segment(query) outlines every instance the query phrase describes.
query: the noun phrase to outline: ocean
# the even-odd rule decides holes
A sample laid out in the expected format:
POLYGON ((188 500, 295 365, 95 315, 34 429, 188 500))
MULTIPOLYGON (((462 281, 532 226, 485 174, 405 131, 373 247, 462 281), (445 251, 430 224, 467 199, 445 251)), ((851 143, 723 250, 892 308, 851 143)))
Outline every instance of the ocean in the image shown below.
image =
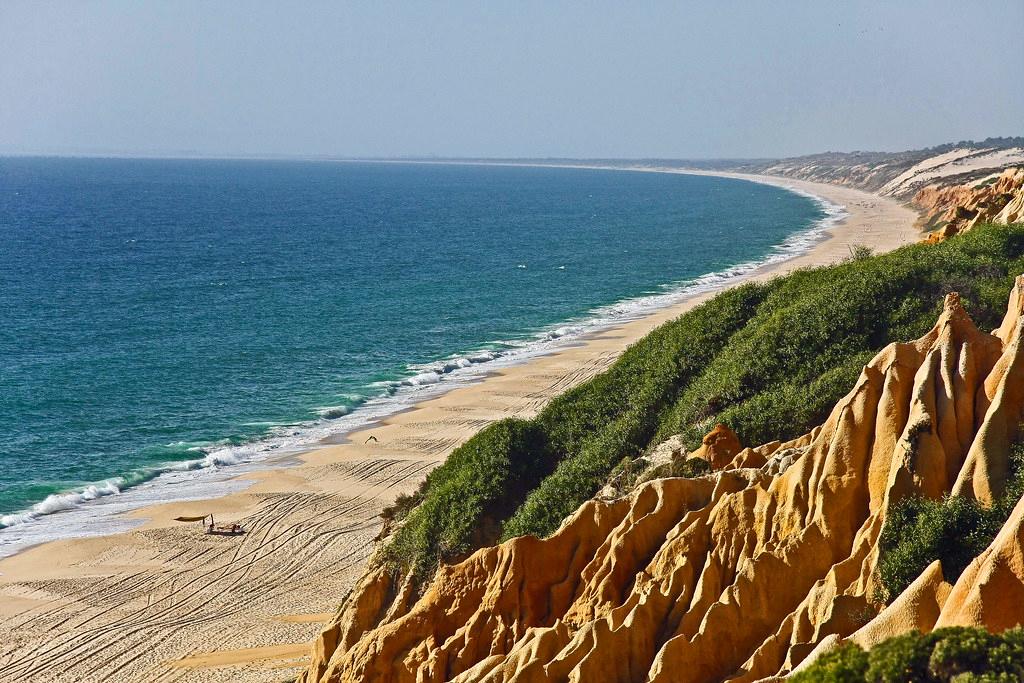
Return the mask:
POLYGON ((666 173, 546 167, 308 161, 0 158, 0 556, 45 539, 119 531, 135 524, 117 513, 159 501, 215 495, 242 485, 228 478, 266 465, 269 457, 293 453, 482 375, 498 365, 521 361, 586 334, 808 249, 839 211, 817 199, 779 188, 740 180, 666 173))

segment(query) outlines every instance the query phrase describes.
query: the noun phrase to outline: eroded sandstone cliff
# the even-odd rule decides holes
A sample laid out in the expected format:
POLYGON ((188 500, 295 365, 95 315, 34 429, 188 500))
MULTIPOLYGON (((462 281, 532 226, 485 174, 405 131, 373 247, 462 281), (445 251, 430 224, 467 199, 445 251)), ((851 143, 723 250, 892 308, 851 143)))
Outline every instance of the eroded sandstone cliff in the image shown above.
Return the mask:
POLYGON ((1024 622, 1024 502, 1020 502, 998 536, 955 582, 948 582, 937 560, 887 606, 878 601, 879 537, 892 506, 914 494, 936 498, 950 493, 990 503, 1002 493, 1008 474, 1008 452, 1024 413, 1024 352, 1021 347, 1024 279, 1018 278, 1002 325, 991 334, 977 330, 953 293, 935 327, 917 342, 888 345, 863 370, 857 383, 824 423, 799 439, 742 449, 720 430, 705 442, 702 455, 720 469, 695 479, 660 479, 644 483, 625 498, 588 501, 549 538, 522 537, 477 552, 460 564, 441 568, 423 596, 416 598, 409 582, 396 581, 382 569, 367 575, 317 642, 304 683, 448 681, 470 682, 597 681, 751 681, 778 678, 849 637, 864 646, 912 629, 927 631, 941 625, 981 625, 997 631, 1024 622))
POLYGON ((932 230, 927 240, 931 242, 936 242, 972 228, 979 223, 1011 224, 1024 220, 1024 169, 1010 168, 974 184, 946 186, 931 185, 920 190, 914 197, 914 204, 923 210, 925 227, 932 230))

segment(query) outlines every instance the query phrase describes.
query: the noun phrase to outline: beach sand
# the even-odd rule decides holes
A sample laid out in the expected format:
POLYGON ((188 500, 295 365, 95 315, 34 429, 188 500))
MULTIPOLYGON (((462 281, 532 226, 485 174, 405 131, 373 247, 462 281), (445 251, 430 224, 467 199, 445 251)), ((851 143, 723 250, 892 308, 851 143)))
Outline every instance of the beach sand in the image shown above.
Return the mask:
MULTIPOLYGON (((381 527, 379 512, 400 493, 413 491, 425 475, 461 443, 495 419, 533 416, 549 399, 608 367, 628 345, 712 295, 704 294, 652 314, 594 334, 554 352, 496 372, 473 385, 460 387, 349 436, 348 442, 316 449, 297 457, 294 465, 245 476, 255 482, 242 492, 209 501, 170 503, 133 512, 147 522, 137 530, 112 536, 50 542, 0 561, 0 681, 284 681, 307 662, 308 645, 363 571, 381 527), (174 523, 173 516, 214 512, 219 522, 240 521, 248 531, 244 536, 206 536, 197 525, 174 523), (378 441, 363 445, 371 433, 378 441)), ((850 215, 807 254, 750 274, 746 279, 765 279, 794 268, 827 264, 849 257, 852 245, 863 244, 880 253, 917 240, 914 211, 892 200, 847 188, 776 178, 738 176, 804 191, 845 206, 850 215)))

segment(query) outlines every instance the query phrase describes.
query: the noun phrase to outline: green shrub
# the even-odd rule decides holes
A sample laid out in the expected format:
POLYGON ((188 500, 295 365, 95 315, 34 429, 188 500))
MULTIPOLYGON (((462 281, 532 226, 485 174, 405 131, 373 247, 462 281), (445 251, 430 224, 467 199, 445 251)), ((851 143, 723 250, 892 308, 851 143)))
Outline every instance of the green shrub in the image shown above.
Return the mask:
POLYGON ((854 643, 847 643, 817 659, 811 666, 790 679, 795 683, 810 683, 820 681, 850 683, 859 682, 882 683, 999 683, 1024 680, 1024 630, 1017 628, 993 635, 983 629, 955 627, 940 629, 927 634, 911 633, 887 639, 866 653, 854 643))
POLYGON ((397 569, 411 568, 423 578, 441 561, 452 561, 478 545, 472 537, 495 540, 492 533, 561 462, 570 464, 546 485, 547 496, 534 498, 531 503, 537 517, 543 517, 546 530, 553 530, 578 503, 568 507, 564 501, 586 500, 606 481, 610 471, 626 457, 633 458, 646 448, 657 427, 657 412, 677 390, 678 383, 698 370, 754 312, 764 290, 760 285, 746 285, 723 293, 670 324, 664 325, 627 350, 609 370, 553 399, 535 419, 527 422, 536 432, 536 453, 513 453, 507 440, 492 437, 498 425, 487 427, 465 443, 427 477, 418 494, 424 501, 394 535, 381 557, 397 569), (474 482, 482 460, 503 471, 503 487, 485 494, 476 487, 459 494, 460 482, 474 482), (491 514, 485 516, 483 504, 488 495, 499 499, 491 514), (444 524, 434 519, 434 509, 444 509, 444 524))
POLYGON ((947 581, 954 582, 973 559, 987 547, 1003 523, 991 511, 973 499, 956 496, 938 500, 916 497, 903 500, 891 510, 880 539, 879 577, 883 587, 879 597, 886 602, 893 600, 936 559, 941 560, 944 576, 947 581))
POLYGON ((857 244, 848 247, 850 253, 849 260, 860 260, 869 258, 873 255, 873 251, 869 246, 862 244, 857 244))
POLYGON ((806 670, 795 675, 790 678, 791 683, 862 683, 865 679, 865 675, 868 665, 868 655, 864 650, 854 643, 848 642, 835 649, 822 655, 806 670))
POLYGON ((710 474, 712 470, 710 463, 702 458, 678 457, 651 468, 648 461, 642 458, 636 460, 626 457, 621 460, 612 470, 608 477, 607 485, 610 485, 617 495, 622 495, 629 492, 642 483, 657 479, 670 478, 695 478, 710 474))
POLYGON ((799 436, 823 420, 834 405, 851 388, 863 364, 887 343, 918 338, 934 324, 945 293, 956 290, 981 329, 992 329, 1001 319, 1014 275, 1024 272, 1024 227, 979 228, 935 246, 913 245, 882 256, 863 256, 826 268, 800 270, 764 284, 748 284, 726 291, 654 331, 630 347, 608 370, 554 399, 533 420, 491 425, 458 449, 428 477, 415 498, 423 502, 406 516, 382 556, 395 567, 427 576, 440 561, 456 560, 481 544, 521 534, 547 535, 607 481, 609 473, 625 458, 634 459, 672 434, 682 433, 691 449, 717 421, 730 425, 746 445, 799 436))
POLYGON ((679 457, 644 472, 637 482, 641 483, 655 479, 670 478, 696 478, 712 473, 712 466, 707 460, 697 457, 679 457))
POLYGON ((929 659, 936 640, 935 633, 923 634, 914 632, 887 639, 870 650, 868 658, 868 667, 865 673, 865 680, 877 683, 893 683, 926 682, 934 680, 928 670, 929 659))
POLYGON ((411 494, 402 493, 397 496, 393 504, 387 507, 381 512, 380 516, 386 520, 393 521, 401 521, 417 506, 423 501, 423 490, 419 489, 411 494))
POLYGON ((663 421, 658 436, 682 432, 693 447, 714 423, 722 420, 727 409, 742 443, 756 443, 798 436, 810 422, 820 422, 834 403, 850 389, 857 366, 890 341, 905 341, 919 337, 935 323, 945 293, 959 291, 965 306, 983 330, 996 326, 1003 314, 1013 274, 1020 266, 1022 232, 989 230, 977 240, 950 240, 936 247, 913 246, 882 256, 849 261, 833 267, 800 271, 774 281, 755 315, 684 390, 663 421), (736 420, 736 412, 751 415, 753 419, 736 420), (996 288, 988 287, 990 280, 999 282, 996 288), (774 393, 777 400, 769 400, 766 395, 774 393))
POLYGON ((666 477, 691 478, 696 478, 711 473, 712 470, 711 465, 708 461, 701 458, 690 458, 678 459, 670 463, 666 477))
MULTIPOLYGON (((852 388, 863 368, 875 354, 875 350, 869 350, 851 357, 840 364, 808 382, 780 382, 741 402, 728 406, 715 416, 714 420, 728 424, 739 434, 743 434, 746 439, 745 443, 756 444, 765 443, 777 438, 788 438, 806 430, 794 430, 792 425, 813 426, 825 421, 835 402, 852 388), (833 400, 823 400, 824 396, 833 400)), ((691 430, 690 438, 695 440, 698 430, 691 430)))
POLYGON ((928 660, 928 672, 941 679, 950 678, 966 673, 982 673, 988 669, 989 653, 999 639, 982 629, 965 629, 940 639, 936 642, 928 660))
POLYGON ((418 576, 427 577, 440 559, 454 560, 476 548, 493 542, 497 538, 500 521, 509 515, 530 486, 536 485, 545 470, 546 454, 544 434, 535 422, 506 418, 494 424, 454 451, 446 463, 429 474, 418 494, 423 502, 409 513, 403 526, 384 550, 383 560, 397 569, 410 569, 418 576))
POLYGON ((1004 672, 1015 672, 1019 676, 1018 680, 1024 679, 1024 629, 1018 628, 1003 632, 997 641, 990 649, 988 655, 989 661, 993 669, 1004 672))
POLYGON ((879 577, 882 585, 880 599, 887 602, 896 598, 936 559, 941 561, 945 580, 955 582, 972 560, 985 550, 1000 530, 1024 492, 1024 446, 1016 443, 1009 454, 1009 475, 1005 492, 990 508, 973 499, 951 495, 939 501, 917 496, 901 500, 890 512, 880 538, 879 577))

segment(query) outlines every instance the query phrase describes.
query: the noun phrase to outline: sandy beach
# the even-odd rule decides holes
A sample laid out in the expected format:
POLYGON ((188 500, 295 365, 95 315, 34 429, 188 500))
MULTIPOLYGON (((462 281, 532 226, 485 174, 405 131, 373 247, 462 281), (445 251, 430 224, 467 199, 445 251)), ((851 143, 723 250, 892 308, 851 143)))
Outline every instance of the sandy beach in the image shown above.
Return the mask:
MULTIPOLYGON (((131 532, 98 538, 57 541, 35 547, 0 562, 0 681, 284 681, 307 662, 308 645, 362 572, 382 525, 378 513, 400 493, 412 491, 427 473, 470 436, 497 419, 533 416, 549 399, 608 367, 629 344, 714 294, 707 293, 590 336, 547 355, 497 371, 477 383, 455 389, 350 435, 347 442, 315 449, 295 458, 295 464, 246 475, 254 483, 242 492, 212 500, 158 505, 132 513, 146 523, 131 532), (242 522, 248 532, 241 536, 204 535, 198 526, 173 522, 174 516, 212 513, 222 522, 242 522)), ((711 173, 764 182, 815 195, 846 208, 849 215, 808 253, 750 274, 746 279, 766 279, 795 268, 828 264, 848 257, 854 244, 884 252, 917 240, 916 212, 892 200, 849 188, 778 178, 711 173)))

